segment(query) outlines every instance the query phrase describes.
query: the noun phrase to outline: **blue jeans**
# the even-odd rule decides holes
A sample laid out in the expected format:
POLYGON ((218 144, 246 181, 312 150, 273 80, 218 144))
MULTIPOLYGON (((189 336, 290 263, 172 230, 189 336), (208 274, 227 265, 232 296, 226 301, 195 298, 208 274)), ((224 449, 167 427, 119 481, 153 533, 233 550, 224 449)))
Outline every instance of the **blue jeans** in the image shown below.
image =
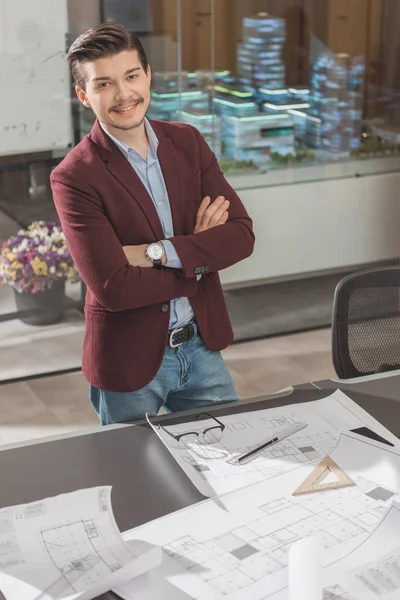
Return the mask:
POLYGON ((111 424, 145 418, 146 413, 156 415, 162 406, 166 412, 173 412, 238 400, 232 379, 220 353, 212 351, 206 348, 198 334, 174 350, 168 345, 159 370, 153 380, 146 386, 136 391, 130 392, 115 392, 102 390, 90 385, 90 399, 95 410, 99 416, 101 425, 111 424))

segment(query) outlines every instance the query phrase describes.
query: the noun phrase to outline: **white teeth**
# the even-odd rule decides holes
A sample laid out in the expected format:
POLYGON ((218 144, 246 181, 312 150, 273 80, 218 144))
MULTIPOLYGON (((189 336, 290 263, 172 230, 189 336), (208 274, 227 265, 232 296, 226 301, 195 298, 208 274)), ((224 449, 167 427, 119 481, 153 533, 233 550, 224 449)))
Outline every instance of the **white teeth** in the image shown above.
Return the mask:
POLYGON ((133 108, 133 104, 132 106, 125 108, 116 110, 118 111, 116 112, 125 112, 131 110, 133 108))

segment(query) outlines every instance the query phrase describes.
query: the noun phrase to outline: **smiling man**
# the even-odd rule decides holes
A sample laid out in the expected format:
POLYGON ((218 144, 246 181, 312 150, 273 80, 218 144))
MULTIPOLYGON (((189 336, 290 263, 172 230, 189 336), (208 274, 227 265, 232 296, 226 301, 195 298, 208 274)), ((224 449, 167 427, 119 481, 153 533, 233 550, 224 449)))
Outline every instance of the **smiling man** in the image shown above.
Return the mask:
POLYGON ((254 246, 252 223, 238 196, 225 179, 213 154, 198 131, 189 125, 150 120, 145 117, 150 101, 151 72, 141 42, 118 24, 104 24, 93 28, 76 39, 69 50, 68 59, 79 100, 98 117, 92 130, 52 172, 51 179, 54 200, 73 259, 87 287, 85 306, 86 322, 82 368, 90 384, 90 398, 102 424, 134 420, 157 412, 163 406, 169 412, 238 399, 233 383, 219 351, 232 341, 233 336, 217 272, 249 256, 254 246))

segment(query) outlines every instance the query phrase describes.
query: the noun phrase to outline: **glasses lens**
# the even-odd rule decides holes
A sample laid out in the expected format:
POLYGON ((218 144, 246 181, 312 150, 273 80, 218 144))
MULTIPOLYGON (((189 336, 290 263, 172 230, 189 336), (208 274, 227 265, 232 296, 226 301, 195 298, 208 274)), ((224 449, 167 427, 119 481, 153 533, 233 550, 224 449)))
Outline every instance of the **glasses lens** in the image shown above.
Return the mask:
POLYGON ((179 440, 179 445, 180 449, 185 449, 183 448, 191 447, 194 445, 199 444, 198 436, 194 433, 189 433, 182 435, 179 440))
POLYGON ((222 435, 222 430, 220 427, 216 427, 207 430, 199 435, 199 443, 205 445, 218 443, 221 439, 222 435))

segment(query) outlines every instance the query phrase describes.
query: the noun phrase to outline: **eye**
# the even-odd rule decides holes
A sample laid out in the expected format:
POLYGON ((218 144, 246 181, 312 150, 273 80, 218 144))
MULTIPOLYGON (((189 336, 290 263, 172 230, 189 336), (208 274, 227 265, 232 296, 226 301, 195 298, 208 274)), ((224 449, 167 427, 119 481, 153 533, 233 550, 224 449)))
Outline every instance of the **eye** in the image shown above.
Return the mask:
POLYGON ((129 79, 136 79, 137 77, 137 75, 135 74, 131 74, 133 75, 129 75, 128 78, 129 79))
POLYGON ((108 86, 109 84, 109 82, 103 82, 99 84, 99 88, 104 88, 108 86))

